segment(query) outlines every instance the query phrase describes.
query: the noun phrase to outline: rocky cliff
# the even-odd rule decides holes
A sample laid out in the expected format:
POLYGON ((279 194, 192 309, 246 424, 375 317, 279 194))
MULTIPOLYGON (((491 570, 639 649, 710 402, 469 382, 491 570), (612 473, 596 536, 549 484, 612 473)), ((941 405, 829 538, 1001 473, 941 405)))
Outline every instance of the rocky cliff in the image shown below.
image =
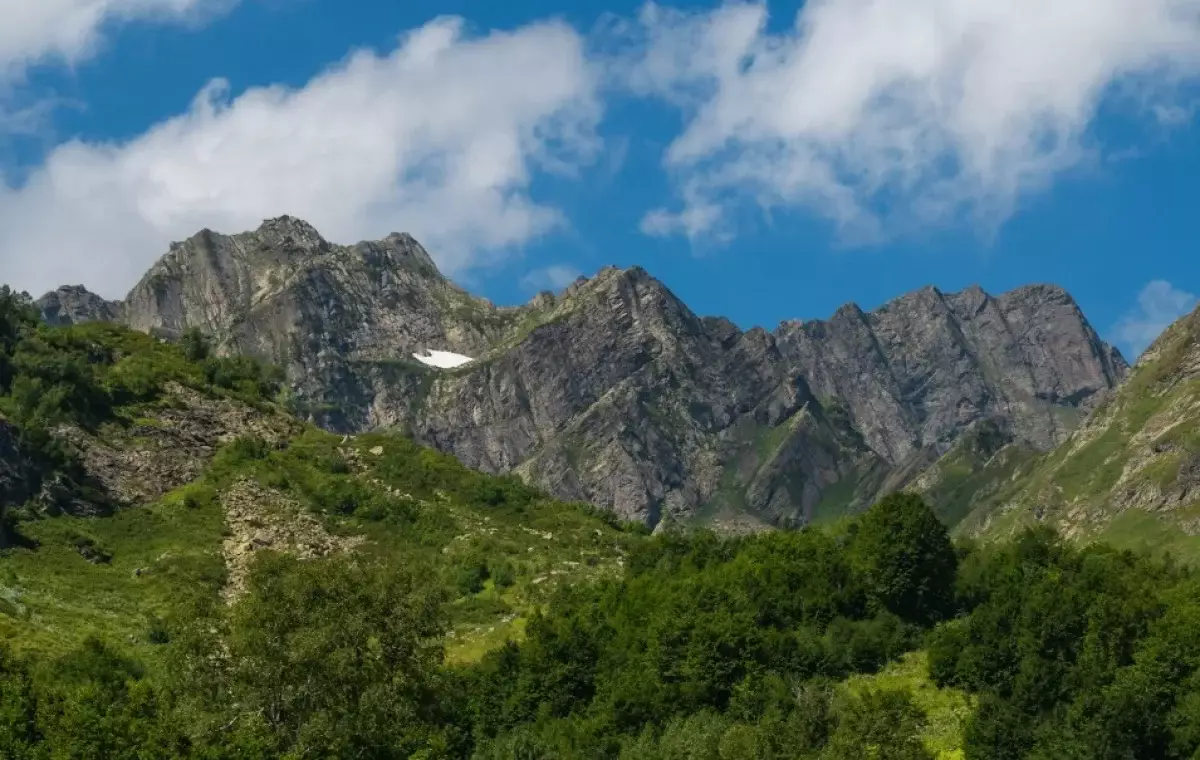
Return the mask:
POLYGON ((1089 419, 1058 448, 1042 455, 1024 457, 1025 461, 1005 476, 997 463, 989 463, 979 471, 991 485, 989 492, 970 505, 971 510, 960 528, 961 532, 1003 536, 1031 523, 1049 523, 1071 537, 1101 537, 1120 546, 1178 551, 1194 558, 1200 556, 1200 314, 1198 310, 1170 327, 1140 359, 1127 381, 1098 407, 1089 419))
POLYGON ((649 523, 699 517, 765 524, 795 524, 856 509, 884 490, 909 484, 983 420, 1022 447, 1044 450, 1067 439, 1087 411, 1125 376, 1127 368, 1119 353, 1099 339, 1069 295, 1051 286, 1032 286, 994 297, 977 288, 951 295, 927 287, 868 313, 850 304, 825 321, 783 323, 776 331, 741 330, 725 319, 697 316, 643 269, 610 269, 520 307, 499 308, 444 279, 425 250, 406 234, 349 246, 331 244, 300 219, 267 220, 257 231, 228 236, 206 231, 175 245, 117 305, 75 288, 59 289, 38 302, 48 321, 105 319, 173 337, 194 326, 214 336, 223 350, 266 358, 285 367, 299 408, 314 421, 338 432, 395 426, 485 472, 521 472, 563 499, 588 500, 649 523), (419 358, 431 349, 461 355, 462 366, 436 367, 419 358))

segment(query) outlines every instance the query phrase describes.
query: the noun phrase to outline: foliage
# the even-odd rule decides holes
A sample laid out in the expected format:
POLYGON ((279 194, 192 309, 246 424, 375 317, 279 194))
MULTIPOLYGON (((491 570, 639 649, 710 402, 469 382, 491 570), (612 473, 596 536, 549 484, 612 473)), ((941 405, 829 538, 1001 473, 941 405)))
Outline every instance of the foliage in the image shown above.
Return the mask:
POLYGON ((855 534, 853 553, 868 586, 868 593, 873 603, 907 620, 919 622, 941 619, 951 610, 957 558, 945 527, 919 496, 898 492, 885 497, 863 517, 855 534))
POLYGON ((56 479, 64 489, 94 503, 107 501, 90 483, 73 453, 53 431, 63 425, 95 431, 104 423, 129 424, 134 409, 158 401, 172 382, 211 395, 232 397, 256 405, 270 400, 278 393, 282 378, 279 370, 244 357, 215 357, 195 346, 202 339, 190 332, 183 345, 168 343, 115 325, 96 323, 54 328, 41 324, 26 295, 15 293, 0 287, 0 414, 16 427, 19 452, 30 461, 31 491, 36 492, 45 480, 56 479))
POLYGON ((7 286, 0 286, 0 393, 7 393, 11 388, 16 371, 13 365, 13 357, 17 346, 24 337, 36 329, 38 316, 27 294, 14 292, 7 286))
POLYGON ((966 731, 966 752, 970 758, 1066 758, 1191 757, 1200 747, 1193 709, 1200 665, 1200 585, 1190 573, 1149 559, 1103 547, 1074 548, 1046 529, 1026 531, 1010 546, 972 553, 963 567, 958 584, 960 601, 969 613, 934 632, 929 643, 930 673, 937 682, 959 686, 980 696, 979 707, 966 731))
MULTIPOLYGON (((470 683, 468 705, 474 734, 510 750, 552 732, 556 748, 570 735, 572 753, 604 753, 631 740, 645 752, 668 752, 657 744, 676 740, 643 732, 698 713, 757 713, 762 705, 751 707, 765 678, 778 687, 785 679, 841 678, 852 672, 872 671, 914 645, 916 630, 885 611, 875 616, 868 607, 865 587, 851 568, 849 551, 825 532, 812 530, 729 540, 702 532, 687 536, 662 536, 641 544, 630 558, 627 578, 563 591, 552 601, 551 612, 529 621, 524 644, 497 652, 463 677, 470 683)), ((786 723, 797 708, 788 688, 778 688, 773 719, 786 723)), ((739 742, 755 742, 742 726, 739 742)))
POLYGON ((231 613, 225 647, 210 647, 201 659, 199 681, 212 685, 216 705, 234 703, 241 707, 231 731, 280 755, 342 757, 408 757, 419 749, 445 742, 436 694, 442 628, 437 591, 423 583, 419 568, 397 568, 340 558, 303 562, 281 555, 266 555, 256 564, 250 580, 250 593, 231 613))

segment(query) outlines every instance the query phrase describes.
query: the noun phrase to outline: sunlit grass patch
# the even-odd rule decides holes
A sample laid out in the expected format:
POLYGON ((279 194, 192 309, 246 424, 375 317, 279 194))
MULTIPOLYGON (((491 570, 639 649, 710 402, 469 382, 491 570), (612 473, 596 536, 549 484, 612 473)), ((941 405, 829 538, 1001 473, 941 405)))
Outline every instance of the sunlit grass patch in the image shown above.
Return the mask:
POLYGON ((964 756, 962 747, 964 731, 973 709, 970 697, 958 689, 940 689, 931 682, 928 676, 927 658, 924 651, 908 653, 900 660, 890 664, 877 674, 852 676, 845 683, 845 687, 853 691, 859 691, 867 688, 907 690, 912 696, 914 703, 925 712, 927 721, 921 739, 938 760, 961 760, 964 756))

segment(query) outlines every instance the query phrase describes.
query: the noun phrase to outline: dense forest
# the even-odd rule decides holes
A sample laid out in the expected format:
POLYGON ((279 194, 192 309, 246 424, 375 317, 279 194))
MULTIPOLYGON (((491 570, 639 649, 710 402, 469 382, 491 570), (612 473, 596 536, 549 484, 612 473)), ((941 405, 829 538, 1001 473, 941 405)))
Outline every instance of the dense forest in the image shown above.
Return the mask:
MULTIPOLYGON (((955 755, 978 760, 1200 758, 1200 581, 1188 567, 1102 546, 1079 546, 1040 528, 998 545, 957 544, 919 497, 899 493, 836 525, 731 538, 700 530, 652 536, 576 505, 556 504, 514 478, 487 477, 410 443, 392 442, 375 474, 390 490, 370 490, 319 433, 309 431, 280 446, 248 434, 224 443, 201 478, 167 506, 184 514, 204 514, 235 473, 293 494, 323 520, 358 520, 395 551, 342 552, 305 560, 268 549, 257 554, 240 597, 228 604, 219 595, 227 570, 217 561, 178 570, 194 593, 174 593, 145 635, 148 647, 90 631, 57 647, 0 639, 0 758, 578 758, 666 759, 934 758, 942 751, 928 742, 930 716, 910 687, 882 682, 851 690, 845 684, 909 658, 936 690, 962 695, 969 710, 955 755), (446 658, 447 636, 465 603, 482 603, 484 589, 519 585, 520 557, 476 552, 449 559, 442 548, 456 533, 435 506, 450 499, 504 524, 518 524, 545 510, 576 514, 610 530, 624 552, 620 572, 563 585, 531 610, 520 636, 468 659, 446 658), (392 486, 415 498, 391 499, 392 486)), ((277 373, 245 359, 214 357, 198 334, 170 344, 112 327, 41 327, 20 295, 0 293, 0 410, 28 460, 26 478, 61 483, 92 502, 103 502, 78 458, 55 432, 64 424, 97 429, 178 382, 261 408, 287 408, 277 373)), ((41 552, 34 528, 61 518, 15 504, 5 516, 0 582, 12 559, 41 552)), ((21 610, 0 596, 0 611, 21 631, 21 610)))

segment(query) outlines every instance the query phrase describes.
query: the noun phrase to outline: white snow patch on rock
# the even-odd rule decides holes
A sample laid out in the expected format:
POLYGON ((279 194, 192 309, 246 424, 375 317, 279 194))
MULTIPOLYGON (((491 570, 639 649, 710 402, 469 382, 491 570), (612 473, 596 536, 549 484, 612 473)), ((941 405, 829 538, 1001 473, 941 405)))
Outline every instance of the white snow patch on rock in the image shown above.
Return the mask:
POLYGON ((453 368, 458 367, 473 361, 473 358, 460 354, 452 352, 435 350, 428 350, 423 353, 412 353, 413 357, 419 361, 429 366, 440 368, 453 368))

